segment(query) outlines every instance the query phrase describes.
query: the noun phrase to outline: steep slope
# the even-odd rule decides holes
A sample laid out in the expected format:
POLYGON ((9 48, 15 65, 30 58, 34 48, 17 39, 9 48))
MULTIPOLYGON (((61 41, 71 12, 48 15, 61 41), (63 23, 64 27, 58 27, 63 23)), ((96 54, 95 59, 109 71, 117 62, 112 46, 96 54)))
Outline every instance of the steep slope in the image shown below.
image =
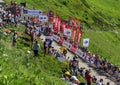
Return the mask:
MULTIPOLYGON (((101 1, 97 0, 98 1, 94 0, 13 0, 16 1, 18 3, 23 2, 27 2, 27 6, 29 7, 33 7, 39 9, 41 9, 47 11, 49 7, 51 11, 52 9, 55 13, 59 14, 62 19, 66 19, 67 20, 71 17, 76 17, 76 18, 81 20, 82 27, 83 25, 84 27, 85 28, 97 30, 99 29, 102 30, 109 30, 118 29, 120 27, 119 22, 120 24, 120 18, 119 20, 120 14, 119 16, 120 12, 120 7, 119 9, 120 1, 118 0, 111 0, 113 1, 107 0, 99 0, 101 1)), ((10 0, 5 0, 6 2, 10 2, 10 0)))
MULTIPOLYGON (((120 42, 119 32, 120 25, 119 27, 120 19, 120 10, 119 6, 120 4, 120 0, 13 0, 16 1, 18 3, 27 1, 26 2, 28 7, 34 7, 38 9, 42 9, 43 10, 48 11, 48 7, 49 8, 59 15, 62 19, 67 20, 70 18, 68 17, 76 17, 76 18, 81 20, 81 24, 84 30, 83 33, 82 39, 88 37, 86 38, 90 38, 90 48, 89 46, 90 51, 96 54, 102 55, 101 56, 101 57, 109 59, 111 62, 120 66, 119 60, 120 42), (109 30, 114 30, 112 31, 107 31, 109 30)), ((10 0, 6 0, 6 2, 10 2, 10 0)), ((81 44, 82 46, 82 41, 81 44)))
MULTIPOLYGON (((12 34, 7 35, 9 36, 2 35, 2 40, 0 40, 0 85, 67 85, 67 83, 61 80, 60 77, 61 77, 63 73, 62 72, 66 67, 66 65, 62 63, 58 62, 58 60, 52 56, 48 55, 45 58, 43 55, 43 48, 42 44, 41 45, 42 49, 40 51, 40 56, 38 57, 33 57, 33 50, 31 50, 30 46, 30 42, 28 41, 26 41, 20 38, 18 38, 17 43, 17 47, 12 47, 11 44, 12 40, 11 42, 12 37, 11 36, 12 34)), ((26 38, 29 38, 29 36, 26 36, 26 38)), ((39 43, 42 43, 40 41, 39 40, 39 43)), ((20 29, 22 29, 21 27, 20 29)))

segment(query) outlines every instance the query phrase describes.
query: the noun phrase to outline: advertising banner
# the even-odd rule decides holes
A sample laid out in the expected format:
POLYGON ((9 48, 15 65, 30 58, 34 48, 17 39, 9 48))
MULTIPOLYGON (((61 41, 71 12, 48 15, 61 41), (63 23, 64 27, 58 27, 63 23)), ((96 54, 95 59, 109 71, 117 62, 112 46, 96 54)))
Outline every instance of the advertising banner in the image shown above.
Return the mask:
POLYGON ((77 49, 75 53, 79 56, 82 57, 83 56, 83 52, 79 49, 77 49))
POLYGON ((40 10, 27 10, 27 14, 30 15, 42 15, 42 11, 40 10))
POLYGON ((53 34, 52 37, 54 38, 51 38, 57 42, 59 42, 60 38, 59 36, 53 34))
POLYGON ((65 41, 63 42, 63 46, 64 46, 68 49, 70 50, 72 46, 71 44, 65 41))
POLYGON ((46 22, 48 21, 48 16, 46 15, 40 15, 39 17, 39 21, 46 22))
POLYGON ((89 38, 85 38, 87 39, 83 39, 83 45, 84 47, 88 47, 89 45, 89 38))

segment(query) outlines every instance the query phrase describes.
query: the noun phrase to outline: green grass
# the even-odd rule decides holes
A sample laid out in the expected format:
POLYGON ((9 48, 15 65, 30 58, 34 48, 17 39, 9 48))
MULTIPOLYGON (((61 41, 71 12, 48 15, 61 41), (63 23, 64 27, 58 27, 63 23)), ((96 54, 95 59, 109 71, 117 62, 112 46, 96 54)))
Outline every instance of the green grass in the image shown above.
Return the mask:
MULTIPOLYGON (((0 42, 0 77, 0 85, 68 85, 68 82, 63 81, 60 79, 64 73, 62 72, 68 69, 69 65, 67 62, 65 64, 64 62, 62 63, 57 60, 57 59, 50 55, 48 55, 45 57, 44 58, 43 51, 43 45, 41 41, 39 39, 38 41, 41 46, 41 50, 39 52, 40 56, 38 57, 33 57, 33 51, 31 48, 31 42, 27 41, 24 40, 18 37, 17 41, 17 45, 16 47, 12 47, 12 33, 10 34, 7 35, 9 36, 4 36, 6 35, 2 34, 0 42), (30 53, 27 52, 30 51, 30 53)), ((12 30, 16 29, 18 32, 23 32, 24 27, 22 26, 17 27, 19 28, 8 27, 12 30), (20 31, 19 30, 20 28, 20 31)), ((85 79, 82 77, 80 76, 78 77, 81 82, 85 82, 85 79)), ((30 39, 30 36, 23 34, 23 36, 29 39, 30 39)), ((6 30, 2 29, 0 29, 4 32, 6 30)))
MULTIPOLYGON (((84 30, 83 33, 84 31, 82 39, 85 38, 89 38, 90 40, 89 50, 93 53, 100 55, 102 57, 107 59, 112 63, 120 66, 120 62, 119 58, 120 58, 119 54, 120 50, 120 33, 119 33, 120 31, 118 31, 118 34, 115 33, 115 31, 108 32, 104 31, 95 31, 97 32, 90 30, 84 30)), ((82 41, 81 44, 82 46, 82 41)))
MULTIPOLYGON (((120 1, 118 0, 104 0, 106 1, 102 0, 73 0, 75 1, 71 0, 43 0, 45 1, 41 0, 13 0, 16 1, 18 3, 27 1, 27 7, 33 8, 34 6, 34 8, 43 10, 47 12, 49 7, 51 11, 52 9, 54 12, 55 13, 59 14, 59 15, 62 19, 67 20, 71 17, 75 17, 80 20, 81 20, 81 24, 86 28, 97 30, 111 30, 119 28, 120 18, 119 19, 120 15, 119 16, 120 12, 120 7, 119 9, 120 1)), ((5 0, 7 3, 11 1, 12 0, 5 0)))
MULTIPOLYGON (((120 1, 118 0, 26 0, 27 4, 28 7, 35 7, 35 8, 47 11, 49 6, 55 13, 59 14, 62 19, 66 20, 70 17, 76 17, 76 18, 81 20, 81 23, 84 28, 83 33, 80 46, 81 44, 82 46, 82 39, 85 38, 90 38, 90 43, 89 48, 91 52, 99 55, 104 58, 107 58, 110 62, 119 66, 120 66, 120 58, 119 54, 120 50, 120 30, 118 29, 120 26, 119 27, 120 19, 119 21, 120 13, 120 7, 119 9, 120 1), (114 30, 112 31, 103 31, 105 30, 114 30), (115 33, 115 31, 118 31, 118 34, 115 33)), ((2 36, 3 37, 5 41, 0 40, 0 84, 3 85, 54 85, 67 85, 67 83, 63 81, 59 80, 62 74, 62 69, 66 67, 61 63, 59 63, 56 59, 49 55, 47 57, 43 57, 43 51, 40 51, 41 55, 41 57, 35 58, 33 58, 33 53, 31 50, 30 45, 31 47, 30 43, 23 40, 19 39, 18 40, 17 48, 15 48, 11 47, 11 35, 8 36, 10 37, 2 36), (29 49, 32 53, 26 53, 29 49)), ((22 32, 23 31, 22 26, 21 26, 16 29, 12 26, 8 28, 14 31, 14 29, 22 32)), ((13 0, 18 2, 16 3, 24 2, 25 0, 15 0, 13 0)), ((81 77, 79 77, 80 81, 84 82, 85 80, 81 77)), ((6 0, 7 4, 11 0, 6 0)), ((28 37, 29 39, 29 36, 25 36, 28 37)))
MULTIPOLYGON (((27 2, 27 6, 31 8, 33 7, 46 11, 48 10, 48 7, 56 13, 59 14, 62 19, 67 20, 71 17, 76 17, 76 18, 81 20, 81 23, 84 28, 83 32, 83 36, 81 40, 81 42, 83 38, 90 38, 90 45, 89 47, 90 51, 101 56, 101 57, 106 58, 111 62, 116 65, 120 66, 120 58, 119 54, 120 50, 120 31, 118 28, 120 27, 119 22, 120 24, 120 7, 119 9, 120 1, 118 0, 14 0, 18 3, 26 1, 27 2), (111 32, 107 31, 102 31, 105 30, 115 30, 111 32), (118 31, 118 35, 117 33, 116 35, 114 31, 118 31)), ((63 81, 59 80, 62 74, 62 69, 66 67, 61 63, 60 63, 53 57, 49 55, 45 57, 43 57, 43 51, 40 51, 41 55, 41 57, 35 58, 33 57, 33 53, 31 49, 30 47, 30 43, 20 39, 18 39, 17 48, 13 48, 11 45, 11 35, 7 36, 9 37, 3 36, 1 37, 4 38, 4 41, 0 40, 0 85, 67 85, 67 83, 63 81), (29 49, 32 53, 26 53, 29 49)), ((22 26, 18 27, 17 29, 12 26, 9 29, 23 32, 22 26)), ((79 76, 80 81, 85 82, 84 78, 80 77, 79 76)), ((11 1, 9 0, 5 0, 7 3, 11 1)), ((25 36, 28 37, 29 39, 29 36, 25 36)), ((82 41, 81 44, 82 46, 82 41)), ((42 48, 43 50, 43 45, 42 48)))
MULTIPOLYGON (((24 2, 26 1, 28 7, 34 7, 38 9, 43 9, 41 10, 47 11, 48 9, 48 7, 56 13, 59 14, 62 19, 67 20, 70 18, 68 17, 76 17, 76 18, 81 20, 81 23, 84 28, 83 38, 85 37, 90 38, 90 45, 89 47, 90 51, 96 54, 98 54, 105 58, 109 59, 111 62, 120 66, 119 54, 120 50, 120 46, 119 41, 120 43, 120 38, 119 36, 120 34, 116 35, 115 34, 114 32, 105 32, 102 30, 111 30, 115 31, 116 29, 119 33, 120 31, 118 30, 120 27, 119 25, 120 21, 120 10, 119 6, 120 4, 120 0, 43 0, 45 1, 41 0, 15 0, 13 0, 18 2, 16 3, 24 2), (99 30, 102 32, 96 32, 93 30, 99 30), (87 32, 86 30, 87 28, 87 32), (91 30, 88 30, 89 29, 91 30), (91 31, 92 30, 94 31, 91 31)), ((11 1, 10 0, 6 0, 7 3, 11 1)))
POLYGON ((99 12, 101 16, 105 18, 109 21, 110 21, 111 24, 115 24, 113 23, 119 24, 119 19, 120 15, 118 14, 120 14, 120 10, 119 5, 120 5, 120 1, 118 0, 114 1, 116 0, 104 0, 106 1, 102 0, 96 0, 98 1, 94 0, 86 0, 87 2, 87 4, 88 2, 91 7, 91 9, 99 14, 99 12))
MULTIPOLYGON (((13 0, 16 1, 18 3, 26 1, 28 7, 33 7, 46 11, 48 10, 48 7, 56 13, 59 14, 62 19, 67 20, 70 18, 68 17, 76 17, 76 18, 81 20, 81 25, 82 25, 84 29, 83 34, 83 38, 90 38, 90 45, 89 47, 90 51, 101 56, 101 57, 106 58, 111 62, 116 65, 120 66, 120 58, 119 54, 120 50, 120 29, 119 31, 120 25, 120 9, 119 4, 120 6, 120 0, 13 0), (115 34, 115 31, 118 31, 118 34, 115 34), (109 31, 112 30, 111 32, 109 31)), ((11 1, 10 0, 6 0, 7 3, 11 1)), ((82 41, 81 44, 82 46, 82 41)))
MULTIPOLYGON (((26 41, 19 38, 18 37, 17 43, 17 47, 12 47, 12 43, 11 38, 12 40, 12 34, 7 35, 9 36, 2 36, 2 39, 4 39, 4 40, 0 40, 0 85, 66 85, 68 84, 64 81, 60 80, 61 77, 63 73, 62 71, 68 66, 62 63, 58 62, 58 60, 52 56, 48 55, 45 57, 43 57, 43 48, 42 44, 41 45, 42 49, 39 51, 40 55, 39 57, 33 57, 33 50, 31 50, 30 45, 31 47, 30 42, 26 42, 26 41), (32 52, 30 53, 26 52, 28 51, 32 52)), ((24 35, 28 38, 30 37, 28 36, 24 35)), ((41 43, 43 42, 39 41, 39 43, 41 43)), ((13 29, 15 28, 10 28, 13 29)))

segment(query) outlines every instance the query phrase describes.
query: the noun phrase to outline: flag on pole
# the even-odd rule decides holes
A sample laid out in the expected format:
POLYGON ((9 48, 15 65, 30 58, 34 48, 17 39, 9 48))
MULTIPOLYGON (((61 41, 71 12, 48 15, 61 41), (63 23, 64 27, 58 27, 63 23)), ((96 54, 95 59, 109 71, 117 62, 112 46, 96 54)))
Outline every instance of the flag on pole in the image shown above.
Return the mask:
POLYGON ((58 22, 59 16, 57 15, 56 14, 54 26, 54 30, 56 30, 57 32, 58 28, 58 22))
POLYGON ((78 34, 77 43, 80 43, 80 40, 82 36, 82 32, 79 28, 78 30, 78 34))
POLYGON ((66 26, 66 24, 63 20, 62 23, 62 32, 63 34, 66 26))
POLYGON ((83 45, 84 47, 88 47, 89 45, 89 38, 85 38, 87 39, 83 39, 83 45))
POLYGON ((75 40, 76 32, 76 27, 73 27, 72 32, 72 36, 73 42, 75 40))
POLYGON ((60 32, 61 22, 60 18, 58 18, 58 27, 57 32, 60 32))

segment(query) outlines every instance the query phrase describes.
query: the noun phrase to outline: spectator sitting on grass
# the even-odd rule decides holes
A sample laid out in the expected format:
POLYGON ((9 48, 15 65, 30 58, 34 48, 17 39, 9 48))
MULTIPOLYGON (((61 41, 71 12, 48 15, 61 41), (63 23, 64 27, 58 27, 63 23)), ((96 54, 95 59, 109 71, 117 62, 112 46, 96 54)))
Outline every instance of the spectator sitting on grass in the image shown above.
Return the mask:
POLYGON ((70 81, 70 85, 79 85, 80 83, 80 82, 77 78, 76 76, 72 76, 70 79, 71 83, 70 81))
POLYGON ((61 79, 69 82, 71 77, 71 75, 69 71, 66 71, 63 77, 62 79, 61 77, 61 79))

